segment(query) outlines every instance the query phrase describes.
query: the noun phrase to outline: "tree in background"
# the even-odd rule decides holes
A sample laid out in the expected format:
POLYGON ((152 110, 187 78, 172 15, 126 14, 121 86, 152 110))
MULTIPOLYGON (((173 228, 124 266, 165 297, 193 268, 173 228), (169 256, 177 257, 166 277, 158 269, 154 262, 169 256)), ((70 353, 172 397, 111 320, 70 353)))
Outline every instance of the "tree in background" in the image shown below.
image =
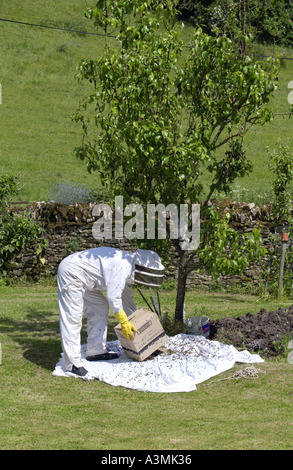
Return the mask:
POLYGON ((293 4, 292 0, 181 0, 178 5, 178 9, 181 14, 183 19, 194 25, 203 27, 205 31, 210 34, 216 29, 228 35, 232 38, 238 37, 239 31, 243 33, 252 33, 257 41, 290 46, 293 44, 293 4))
MULTIPOLYGON (((91 81, 94 90, 80 105, 74 119, 83 126, 83 141, 77 152, 78 158, 85 161, 89 171, 98 171, 104 185, 125 198, 125 202, 176 204, 199 203, 203 206, 201 214, 209 229, 202 231, 205 237, 198 252, 183 250, 179 239, 169 240, 178 254, 178 276, 175 318, 182 322, 187 275, 194 266, 195 255, 202 253, 202 262, 218 274, 229 272, 233 274, 242 272, 252 255, 259 256, 259 234, 253 233, 249 239, 231 233, 227 219, 223 220, 209 208, 208 202, 214 193, 227 191, 236 178, 249 173, 251 166, 242 147, 244 137, 252 126, 264 124, 272 118, 269 102, 277 86, 276 79, 277 68, 270 59, 264 66, 242 54, 227 35, 209 36, 197 27, 189 45, 182 43, 182 25, 177 20, 177 1, 127 1, 101 0, 85 14, 107 35, 116 35, 118 41, 106 40, 104 54, 96 60, 83 60, 78 67, 77 79, 91 81), (208 191, 204 191, 202 175, 205 170, 211 176, 208 191), (217 256, 222 260, 217 265, 211 261, 217 256), (215 242, 219 235, 222 241, 221 246, 215 242)), ((243 34, 243 42, 247 43, 250 39, 243 34)))
POLYGON ((265 281, 265 292, 272 294, 276 294, 279 288, 278 295, 284 287, 284 292, 291 297, 293 290, 292 280, 293 258, 292 244, 293 236, 293 210, 292 212, 293 202, 292 198, 293 190, 293 154, 289 147, 278 140, 276 147, 272 150, 268 150, 270 169, 274 175, 274 180, 272 185, 273 191, 273 196, 271 204, 271 209, 274 232, 270 237, 271 245, 266 254, 266 263, 263 267, 262 276, 265 281), (280 254, 282 250, 282 246, 280 230, 288 233, 288 237, 291 242, 288 249, 285 250, 284 263, 284 268, 283 285, 281 290, 279 285, 280 279, 280 254))

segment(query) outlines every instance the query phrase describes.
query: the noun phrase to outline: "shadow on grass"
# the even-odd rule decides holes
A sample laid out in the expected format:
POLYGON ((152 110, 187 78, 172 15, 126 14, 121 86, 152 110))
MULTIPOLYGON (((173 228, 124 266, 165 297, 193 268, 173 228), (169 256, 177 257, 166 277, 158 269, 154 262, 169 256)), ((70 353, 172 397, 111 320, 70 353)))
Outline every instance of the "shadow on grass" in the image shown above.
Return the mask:
POLYGON ((23 357, 32 362, 46 369, 53 370, 57 361, 59 360, 61 349, 61 344, 59 330, 59 320, 53 312, 49 310, 41 311, 32 307, 27 308, 28 313, 25 319, 18 320, 7 316, 0 318, 0 333, 9 337, 23 349, 23 357))
MULTIPOLYGON (((0 318, 0 334, 8 336, 22 348, 24 358, 33 363, 46 369, 53 371, 62 351, 59 324, 59 316, 49 310, 45 310, 41 311, 37 308, 29 307, 27 309, 28 313, 25 319, 18 320, 7 316, 0 318)), ((118 339, 114 331, 115 322, 110 319, 108 327, 108 341, 113 341, 118 339)), ((87 320, 83 319, 83 325, 81 333, 81 344, 86 344, 87 340, 86 321, 87 320)))

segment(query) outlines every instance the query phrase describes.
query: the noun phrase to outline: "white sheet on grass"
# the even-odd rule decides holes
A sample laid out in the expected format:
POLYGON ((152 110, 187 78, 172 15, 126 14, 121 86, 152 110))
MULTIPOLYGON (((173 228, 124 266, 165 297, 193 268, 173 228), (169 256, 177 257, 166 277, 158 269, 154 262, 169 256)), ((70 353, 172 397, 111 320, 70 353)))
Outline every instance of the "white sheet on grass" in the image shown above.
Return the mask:
MULTIPOLYGON (((141 391, 158 392, 188 392, 196 390, 196 385, 232 368, 235 363, 260 363, 265 361, 259 355, 250 353, 246 351, 238 351, 235 347, 218 342, 209 340, 202 336, 180 334, 169 338, 164 348, 168 355, 159 355, 152 359, 148 359, 143 362, 137 362, 127 357, 120 345, 119 341, 108 342, 107 347, 109 351, 119 352, 120 358, 108 361, 89 362, 85 360, 85 367, 88 371, 88 375, 82 378, 85 380, 97 379, 114 386, 120 386, 141 391)), ((65 371, 63 357, 54 369, 53 376, 69 377, 74 375, 65 371)), ((82 345, 81 349, 82 357, 85 358, 86 345, 82 345)))

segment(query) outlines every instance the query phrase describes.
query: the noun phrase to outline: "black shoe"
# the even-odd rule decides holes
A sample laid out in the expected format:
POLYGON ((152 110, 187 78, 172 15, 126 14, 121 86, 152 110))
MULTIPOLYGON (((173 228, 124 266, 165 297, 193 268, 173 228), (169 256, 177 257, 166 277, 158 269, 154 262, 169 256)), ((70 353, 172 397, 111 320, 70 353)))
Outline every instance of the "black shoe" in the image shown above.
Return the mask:
POLYGON ((72 368, 71 373, 73 373, 77 375, 82 377, 86 375, 88 371, 83 367, 77 367, 73 365, 72 368))
POLYGON ((89 361, 93 361, 110 360, 119 358, 119 355, 115 353, 111 353, 107 352, 106 353, 97 355, 89 356, 86 357, 86 360, 89 361))

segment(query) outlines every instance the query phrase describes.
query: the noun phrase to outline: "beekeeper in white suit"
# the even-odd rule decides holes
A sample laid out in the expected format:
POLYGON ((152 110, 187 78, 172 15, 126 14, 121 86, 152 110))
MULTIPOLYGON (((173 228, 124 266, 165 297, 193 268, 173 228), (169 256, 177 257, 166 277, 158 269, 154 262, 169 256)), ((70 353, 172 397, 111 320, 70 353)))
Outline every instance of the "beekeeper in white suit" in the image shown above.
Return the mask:
POLYGON ((109 247, 99 247, 75 253, 63 259, 59 266, 57 275, 60 328, 62 347, 66 370, 80 376, 87 375, 86 363, 81 357, 80 340, 83 312, 87 319, 87 340, 86 361, 109 360, 116 359, 118 355, 107 351, 106 345, 107 337, 107 326, 110 307, 117 320, 121 325, 122 332, 127 339, 134 339, 135 328, 128 320, 128 316, 136 310, 132 297, 132 286, 135 282, 140 284, 159 287, 162 283, 164 267, 158 254, 152 251, 139 249, 135 252, 128 252, 109 247))

